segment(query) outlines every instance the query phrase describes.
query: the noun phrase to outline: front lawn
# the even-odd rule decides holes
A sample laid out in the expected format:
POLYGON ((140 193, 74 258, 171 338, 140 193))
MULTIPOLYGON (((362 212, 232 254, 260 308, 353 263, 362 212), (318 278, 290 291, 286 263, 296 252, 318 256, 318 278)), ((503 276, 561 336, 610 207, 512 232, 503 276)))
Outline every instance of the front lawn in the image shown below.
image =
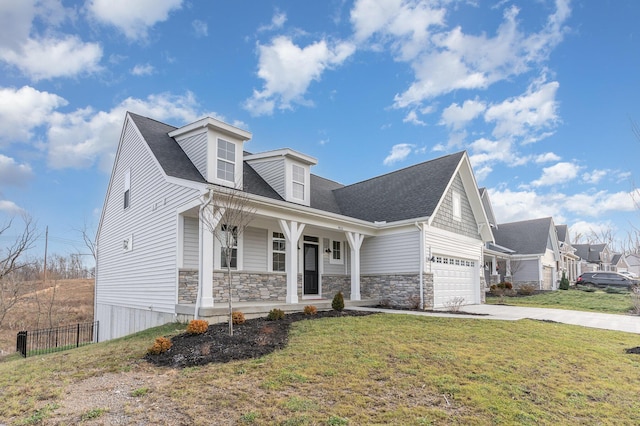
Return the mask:
POLYGON ((588 311, 619 314, 628 314, 632 306, 631 293, 626 293, 618 294, 610 293, 600 290, 593 292, 589 292, 573 289, 567 290, 560 290, 542 293, 529 296, 511 297, 500 298, 487 295, 486 304, 504 304, 518 306, 538 307, 588 311))
MULTIPOLYGON (((54 424, 62 397, 86 378, 121 371, 149 378, 135 386, 146 389, 135 398, 144 407, 129 411, 129 423, 142 424, 163 415, 163 410, 177 410, 194 425, 229 424, 326 425, 401 424, 414 425, 443 424, 483 425, 488 424, 552 425, 559 424, 640 424, 640 355, 626 354, 625 349, 640 346, 640 335, 528 320, 513 322, 475 319, 422 317, 407 315, 377 314, 363 317, 327 318, 293 323, 288 347, 261 358, 175 370, 155 367, 141 360, 156 335, 176 332, 179 328, 165 327, 127 338, 60 353, 0 363, 0 418, 17 423, 44 416, 44 424, 54 424), (155 383, 154 375, 165 377, 162 385, 155 383)), ((99 403, 94 407, 86 407, 82 415, 98 415, 107 424, 109 414, 99 403)))

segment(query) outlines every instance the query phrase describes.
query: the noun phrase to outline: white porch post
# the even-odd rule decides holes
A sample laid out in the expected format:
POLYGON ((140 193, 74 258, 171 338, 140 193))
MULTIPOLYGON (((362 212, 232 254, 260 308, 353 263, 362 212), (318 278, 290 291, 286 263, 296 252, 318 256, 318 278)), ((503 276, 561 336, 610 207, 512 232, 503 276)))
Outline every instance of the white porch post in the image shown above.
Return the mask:
POLYGON ((351 300, 361 300, 360 283, 360 249, 365 236, 356 232, 345 232, 347 238, 349 242, 351 249, 351 300))
POLYGON ((295 221, 287 221, 280 219, 279 222, 281 228, 286 239, 286 261, 287 283, 286 303, 291 304, 298 303, 298 290, 297 286, 298 282, 298 253, 297 249, 298 241, 305 227, 305 224, 299 224, 295 221))
POLYGON ((211 229, 216 228, 221 219, 222 215, 219 211, 214 214, 212 210, 212 206, 208 205, 203 208, 199 222, 199 230, 200 234, 199 243, 199 293, 200 299, 196 304, 195 318, 197 319, 200 307, 210 308, 214 306, 213 291, 214 248, 214 235, 211 229))

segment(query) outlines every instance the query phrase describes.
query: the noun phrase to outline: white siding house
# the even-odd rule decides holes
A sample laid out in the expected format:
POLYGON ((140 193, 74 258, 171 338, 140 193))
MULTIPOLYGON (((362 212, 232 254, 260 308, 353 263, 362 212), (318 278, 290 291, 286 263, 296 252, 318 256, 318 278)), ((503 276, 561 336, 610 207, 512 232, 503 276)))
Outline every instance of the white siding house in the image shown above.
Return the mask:
POLYGON ((212 206, 223 206, 229 195, 241 191, 254 212, 252 222, 237 239, 232 300, 255 313, 276 305, 300 310, 299 303, 328 301, 340 290, 349 303, 376 303, 385 299, 396 305, 405 305, 418 295, 424 308, 441 308, 457 298, 466 303, 481 303, 484 295, 483 245, 494 239, 466 152, 459 152, 346 186, 310 173, 317 160, 289 148, 249 154, 244 149, 252 134, 209 117, 179 128, 127 112, 102 213, 97 242, 96 319, 100 321, 100 340, 109 339, 178 319, 202 317, 214 320, 229 298, 221 258, 222 247, 201 219, 208 214, 217 230, 225 226, 225 214, 212 215, 212 206))

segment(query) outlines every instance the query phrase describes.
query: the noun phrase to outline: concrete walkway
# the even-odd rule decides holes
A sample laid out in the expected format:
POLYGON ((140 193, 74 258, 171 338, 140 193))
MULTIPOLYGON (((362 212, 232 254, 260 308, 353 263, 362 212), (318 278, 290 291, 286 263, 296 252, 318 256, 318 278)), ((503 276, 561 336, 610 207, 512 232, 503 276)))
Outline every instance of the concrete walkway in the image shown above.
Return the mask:
POLYGON ((469 313, 473 315, 453 314, 445 312, 423 312, 399 310, 380 310, 375 308, 357 307, 349 308, 356 310, 377 311, 391 313, 458 318, 513 321, 523 319, 531 319, 553 321, 562 323, 602 329, 621 331, 640 334, 640 316, 597 313, 556 309, 509 306, 481 304, 482 305, 468 305, 461 307, 461 311, 469 313))

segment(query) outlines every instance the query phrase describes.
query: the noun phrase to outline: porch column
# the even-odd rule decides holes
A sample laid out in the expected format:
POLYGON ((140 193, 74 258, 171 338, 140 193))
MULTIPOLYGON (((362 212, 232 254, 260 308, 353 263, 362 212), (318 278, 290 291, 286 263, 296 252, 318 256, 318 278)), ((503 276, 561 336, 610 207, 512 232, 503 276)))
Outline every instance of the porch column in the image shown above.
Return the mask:
POLYGON ((349 242, 351 249, 351 300, 361 300, 360 283, 360 249, 365 236, 356 232, 345 232, 347 238, 349 242))
MULTIPOLYGON (((199 272, 200 302, 196 304, 196 310, 200 307, 208 308, 214 306, 213 289, 214 250, 214 235, 213 231, 218 225, 223 214, 219 211, 214 213, 211 205, 205 207, 201 213, 199 224, 200 239, 199 240, 199 272)), ((195 312, 195 318, 198 319, 198 312, 195 312)))
POLYGON ((280 227, 286 239, 286 260, 287 284, 286 303, 291 304, 298 303, 298 250, 297 252, 298 241, 305 227, 305 224, 299 224, 295 221, 287 221, 280 219, 279 221, 280 227))

